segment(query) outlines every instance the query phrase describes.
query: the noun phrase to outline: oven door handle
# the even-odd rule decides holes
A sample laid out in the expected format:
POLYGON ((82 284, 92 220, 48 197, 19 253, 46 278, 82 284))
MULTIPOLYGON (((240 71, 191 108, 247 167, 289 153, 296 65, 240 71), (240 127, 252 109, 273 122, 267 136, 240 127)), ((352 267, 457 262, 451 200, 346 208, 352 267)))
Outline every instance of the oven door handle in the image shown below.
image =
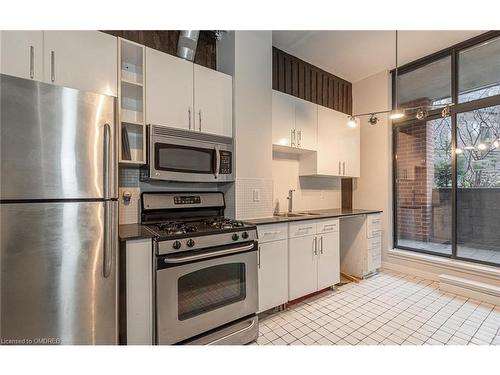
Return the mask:
POLYGON ((177 258, 167 257, 164 258, 164 262, 168 264, 177 264, 182 263, 214 257, 224 255, 248 251, 255 247, 253 243, 251 244, 234 248, 226 249, 209 253, 182 257, 177 258))
POLYGON ((252 319, 251 323, 247 326, 243 328, 229 334, 223 337, 217 339, 206 344, 207 345, 215 345, 222 341, 226 340, 229 338, 247 331, 253 328, 253 327, 256 323, 256 319, 252 319))

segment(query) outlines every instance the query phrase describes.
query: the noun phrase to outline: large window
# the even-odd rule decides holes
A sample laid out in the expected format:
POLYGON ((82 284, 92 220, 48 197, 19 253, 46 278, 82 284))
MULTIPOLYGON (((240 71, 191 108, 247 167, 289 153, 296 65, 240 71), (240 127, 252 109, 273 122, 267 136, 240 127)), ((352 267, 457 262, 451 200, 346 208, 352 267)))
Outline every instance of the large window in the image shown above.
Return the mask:
POLYGON ((451 104, 451 111, 444 118, 441 109, 429 110, 427 118, 418 120, 410 112, 405 120, 394 124, 393 133, 394 173, 394 247, 500 266, 500 32, 490 32, 481 37, 443 51, 431 57, 406 66, 401 71, 398 78, 399 103, 405 107, 451 104))

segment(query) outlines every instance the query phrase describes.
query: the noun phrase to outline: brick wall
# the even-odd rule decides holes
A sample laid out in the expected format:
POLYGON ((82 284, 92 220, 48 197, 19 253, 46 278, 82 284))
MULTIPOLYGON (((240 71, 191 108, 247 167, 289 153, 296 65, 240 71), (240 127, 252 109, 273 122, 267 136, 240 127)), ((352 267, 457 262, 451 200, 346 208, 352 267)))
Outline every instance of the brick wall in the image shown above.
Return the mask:
POLYGON ((398 218, 398 233, 400 238, 422 241, 429 241, 432 236, 432 193, 434 173, 432 160, 433 148, 432 127, 426 125, 426 121, 408 127, 399 129, 397 135, 397 148, 396 152, 397 162, 397 174, 398 182, 397 186, 398 218))

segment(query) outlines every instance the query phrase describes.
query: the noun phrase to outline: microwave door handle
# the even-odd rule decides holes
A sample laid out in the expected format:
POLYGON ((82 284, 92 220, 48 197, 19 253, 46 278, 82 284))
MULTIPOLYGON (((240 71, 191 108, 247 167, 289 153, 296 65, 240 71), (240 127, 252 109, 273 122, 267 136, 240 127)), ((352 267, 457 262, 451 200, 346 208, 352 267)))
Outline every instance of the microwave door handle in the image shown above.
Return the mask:
POLYGON ((214 176, 216 180, 219 176, 220 172, 220 152, 218 146, 215 146, 215 171, 214 176))

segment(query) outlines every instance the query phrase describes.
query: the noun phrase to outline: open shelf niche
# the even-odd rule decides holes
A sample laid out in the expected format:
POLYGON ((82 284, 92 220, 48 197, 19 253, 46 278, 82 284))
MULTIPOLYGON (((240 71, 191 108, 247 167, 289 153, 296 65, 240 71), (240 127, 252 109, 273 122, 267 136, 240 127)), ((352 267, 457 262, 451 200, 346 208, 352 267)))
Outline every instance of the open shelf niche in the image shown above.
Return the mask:
POLYGON ((119 70, 119 116, 120 128, 119 142, 120 146, 119 155, 119 163, 126 164, 141 165, 146 163, 146 133, 144 113, 145 105, 144 101, 145 97, 144 82, 145 54, 145 47, 139 44, 120 38, 119 39, 119 52, 118 56, 120 69, 119 70))

